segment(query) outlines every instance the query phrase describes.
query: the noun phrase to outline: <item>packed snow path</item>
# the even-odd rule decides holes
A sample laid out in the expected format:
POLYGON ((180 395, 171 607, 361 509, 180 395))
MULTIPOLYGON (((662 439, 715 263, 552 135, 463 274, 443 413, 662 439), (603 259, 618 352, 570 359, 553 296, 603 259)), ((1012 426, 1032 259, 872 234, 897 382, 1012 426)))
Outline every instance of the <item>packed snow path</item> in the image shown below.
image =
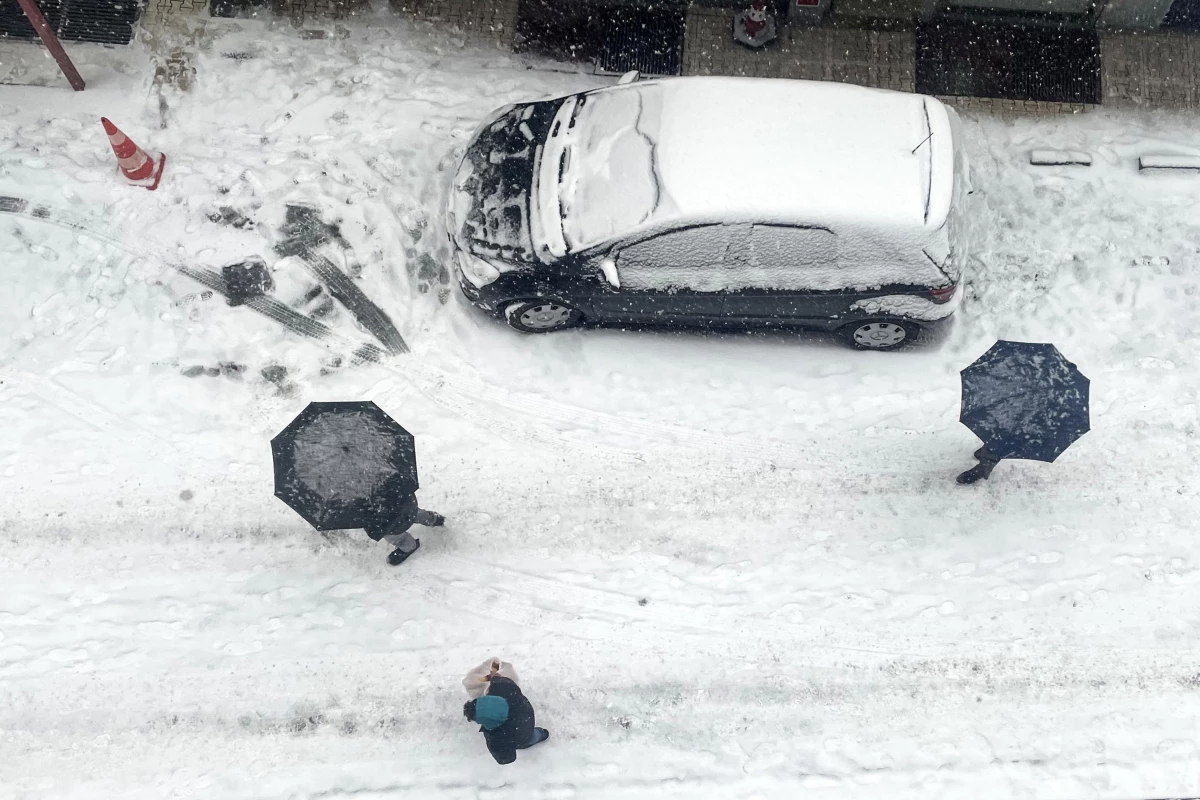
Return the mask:
MULTIPOLYGON (((211 21, 196 55, 192 92, 152 92, 144 49, 75 48, 89 90, 0 86, 0 194, 47 206, 77 225, 0 213, 0 425, 0 491, 6 499, 0 572, 0 794, 34 798, 757 797, 1086 797, 1185 796, 1200 791, 1197 739, 1197 370, 1194 356, 1200 185, 1191 175, 1138 175, 1138 154, 1198 152, 1193 118, 1099 113, 1045 120, 966 120, 985 232, 958 324, 931 343, 897 354, 855 354, 819 335, 719 336, 599 330, 523 338, 469 309, 447 274, 441 211, 454 152, 495 105, 598 85, 594 76, 529 70, 517 59, 384 15, 351 25, 346 39, 302 40, 284 24, 211 21), (448 515, 448 528, 423 534, 420 554, 397 571, 362 533, 317 535, 271 496, 269 439, 310 400, 373 398, 418 436, 424 503, 448 515), (1004 463, 987 484, 965 489, 952 483, 977 443, 957 422, 958 372, 999 337, 1052 341, 1092 379, 1094 430, 1053 465, 1004 463), (552 740, 501 770, 460 714, 462 673, 491 653, 513 660, 552 740), (411 355, 355 358, 372 337, 336 304, 315 295, 305 265, 276 256, 289 203, 315 207, 346 242, 321 251, 396 323, 411 355), (318 317, 331 337, 295 336, 269 316, 230 306, 185 275, 256 255, 275 266, 279 300, 318 317), (101 113, 170 157, 163 187, 153 194, 118 183, 98 120, 101 113), (1096 156, 1093 168, 1030 167, 1031 148, 1083 150, 1096 156)), ((55 81, 32 47, 0 42, 0 55, 28 80, 55 81)))

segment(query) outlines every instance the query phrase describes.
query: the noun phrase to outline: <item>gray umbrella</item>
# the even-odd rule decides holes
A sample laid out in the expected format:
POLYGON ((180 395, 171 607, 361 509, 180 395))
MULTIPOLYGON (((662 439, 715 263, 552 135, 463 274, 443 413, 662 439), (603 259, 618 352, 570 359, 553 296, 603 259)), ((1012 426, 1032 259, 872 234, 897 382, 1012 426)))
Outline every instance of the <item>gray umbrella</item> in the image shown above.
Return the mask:
POLYGON ((382 510, 396 507, 419 487, 413 436, 372 402, 313 402, 272 441, 276 495, 319 530, 328 530, 363 527, 382 510))

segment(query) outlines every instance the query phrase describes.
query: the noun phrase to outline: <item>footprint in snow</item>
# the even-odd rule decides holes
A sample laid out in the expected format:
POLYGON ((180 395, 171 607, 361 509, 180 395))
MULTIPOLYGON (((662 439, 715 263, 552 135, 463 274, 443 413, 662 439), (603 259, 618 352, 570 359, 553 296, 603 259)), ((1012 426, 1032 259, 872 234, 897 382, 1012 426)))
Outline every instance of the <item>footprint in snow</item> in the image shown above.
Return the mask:
POLYGON ((82 183, 98 183, 112 180, 112 175, 104 173, 94 169, 79 169, 72 174, 72 178, 76 181, 82 183))
POLYGON ((49 262, 56 262, 59 258, 58 253, 53 249, 47 246, 35 243, 22 234, 18 233, 16 237, 25 247, 30 253, 39 257, 49 262))

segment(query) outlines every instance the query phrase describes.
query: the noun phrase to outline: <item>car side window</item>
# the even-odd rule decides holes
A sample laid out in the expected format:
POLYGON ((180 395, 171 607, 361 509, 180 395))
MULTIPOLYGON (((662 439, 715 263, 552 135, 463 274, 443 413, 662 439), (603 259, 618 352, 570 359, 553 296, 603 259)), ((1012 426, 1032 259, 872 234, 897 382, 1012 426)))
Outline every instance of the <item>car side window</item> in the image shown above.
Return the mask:
POLYGON ((731 288, 746 288, 816 290, 841 288, 842 277, 838 268, 838 239, 834 233, 824 228, 756 224, 751 226, 745 238, 735 243, 730 252, 729 267, 731 288))
POLYGON ((696 291, 719 291, 724 288, 720 276, 724 266, 731 239, 731 227, 722 225, 705 225, 673 231, 624 247, 615 258, 622 288, 634 290, 668 290, 688 289, 696 291))

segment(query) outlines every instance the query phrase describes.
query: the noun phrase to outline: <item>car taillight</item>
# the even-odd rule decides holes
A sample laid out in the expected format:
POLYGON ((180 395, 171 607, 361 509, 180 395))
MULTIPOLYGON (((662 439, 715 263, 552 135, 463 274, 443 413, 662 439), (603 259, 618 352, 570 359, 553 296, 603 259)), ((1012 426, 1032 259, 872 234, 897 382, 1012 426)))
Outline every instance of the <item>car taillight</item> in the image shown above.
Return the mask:
POLYGON ((943 304, 950 301, 954 296, 957 289, 957 285, 952 285, 947 287, 929 289, 929 295, 933 302, 939 304, 943 304))

